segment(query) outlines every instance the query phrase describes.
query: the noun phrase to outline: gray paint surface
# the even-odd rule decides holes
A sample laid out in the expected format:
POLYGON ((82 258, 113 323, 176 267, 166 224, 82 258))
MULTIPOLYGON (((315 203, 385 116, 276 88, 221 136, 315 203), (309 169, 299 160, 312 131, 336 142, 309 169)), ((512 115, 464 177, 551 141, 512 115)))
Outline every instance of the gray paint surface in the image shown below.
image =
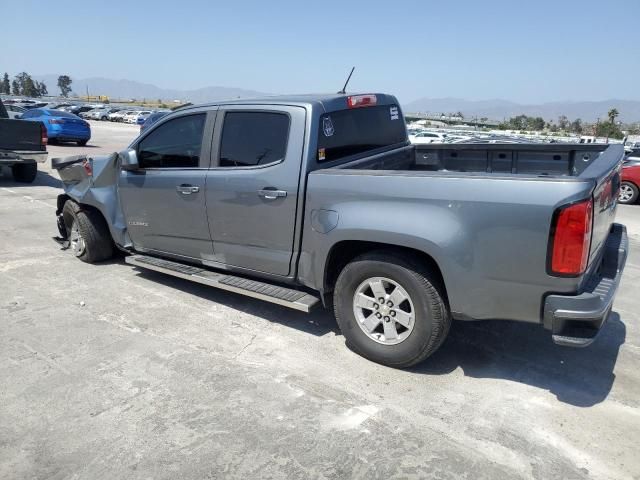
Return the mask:
MULTIPOLYGON (((197 112, 235 109, 285 111, 292 117, 287 157, 282 163, 262 168, 216 169, 221 122, 209 122, 210 145, 207 141, 200 169, 161 172, 162 187, 173 194, 182 174, 202 186, 201 193, 189 199, 161 204, 163 196, 154 197, 154 172, 125 172, 120 175, 122 194, 110 184, 111 176, 95 180, 105 189, 102 196, 83 179, 82 187, 69 187, 69 196, 97 207, 104 213, 117 243, 129 248, 123 214, 131 225, 132 248, 186 259, 193 262, 305 286, 324 293, 326 264, 332 249, 344 241, 370 241, 416 249, 432 257, 442 272, 451 307, 456 317, 472 319, 508 319, 540 323, 543 297, 549 292, 576 293, 586 277, 562 278, 549 276, 546 271, 548 241, 553 212, 560 206, 589 197, 594 191, 603 197, 596 210, 593 259, 596 255, 616 212, 611 190, 600 192, 618 168, 623 148, 612 146, 576 171, 564 175, 541 177, 534 174, 509 174, 415 171, 407 169, 414 153, 407 143, 394 150, 361 155, 345 161, 322 164, 316 163, 317 135, 320 115, 328 111, 347 108, 344 94, 244 100, 180 109, 161 120, 144 135, 177 116, 197 112), (257 192, 267 186, 291 192, 287 197, 265 202, 257 192), (156 238, 150 248, 144 237, 156 238)), ((569 152, 573 146, 503 146, 495 149, 516 148, 535 165, 537 151, 542 157, 554 149, 569 152)), ((118 171, 117 158, 92 160, 107 172, 118 171)), ((394 97, 378 94, 378 105, 397 104, 394 97)))

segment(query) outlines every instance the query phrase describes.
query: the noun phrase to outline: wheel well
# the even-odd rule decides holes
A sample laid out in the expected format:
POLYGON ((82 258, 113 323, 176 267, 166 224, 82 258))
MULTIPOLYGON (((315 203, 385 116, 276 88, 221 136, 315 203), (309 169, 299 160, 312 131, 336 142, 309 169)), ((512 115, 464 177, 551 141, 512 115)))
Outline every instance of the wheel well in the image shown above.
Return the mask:
POLYGON ((373 251, 383 251, 389 253, 395 253, 404 256, 408 256, 419 261, 423 265, 427 266, 438 276, 434 280, 439 281, 446 298, 446 287, 442 273, 436 261, 431 256, 424 252, 416 249, 383 243, 363 241, 342 241, 333 246, 329 254, 325 269, 325 273, 324 290, 325 294, 333 291, 335 284, 340 273, 347 264, 357 257, 365 253, 373 251))
MULTIPOLYGON (((108 224, 104 216, 101 211, 97 208, 93 206, 87 204, 79 203, 67 195, 67 194, 58 196, 58 212, 63 213, 64 205, 68 202, 74 203, 77 207, 77 211, 90 211, 94 212, 101 217, 104 222, 108 227, 108 224)), ((70 219, 64 217, 65 224, 69 225, 70 219)), ((107 227, 107 231, 109 230, 107 227)))

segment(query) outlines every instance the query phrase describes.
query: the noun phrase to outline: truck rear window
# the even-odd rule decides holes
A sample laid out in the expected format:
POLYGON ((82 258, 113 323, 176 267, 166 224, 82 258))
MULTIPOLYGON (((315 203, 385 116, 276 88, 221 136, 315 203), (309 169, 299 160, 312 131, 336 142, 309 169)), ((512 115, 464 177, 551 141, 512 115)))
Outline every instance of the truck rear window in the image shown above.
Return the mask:
POLYGON ((367 107, 336 111, 321 115, 318 137, 318 147, 317 158, 318 162, 335 160, 384 147, 406 142, 406 133, 404 120, 397 105, 386 105, 382 106, 367 107))

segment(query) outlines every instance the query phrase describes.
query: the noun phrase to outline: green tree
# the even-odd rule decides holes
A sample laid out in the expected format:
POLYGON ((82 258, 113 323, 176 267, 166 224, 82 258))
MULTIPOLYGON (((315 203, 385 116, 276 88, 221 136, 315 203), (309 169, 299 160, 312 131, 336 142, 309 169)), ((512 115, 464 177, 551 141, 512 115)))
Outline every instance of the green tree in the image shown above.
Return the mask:
POLYGON ((609 123, 614 124, 615 122, 616 117, 620 116, 619 115, 619 111, 615 108, 612 108, 608 111, 607 116, 609 119, 609 123))
POLYGON ((569 129, 572 133, 576 133, 578 134, 582 133, 583 130, 582 121, 579 117, 570 124, 569 129))
POLYGON ((65 75, 62 75, 58 77, 57 85, 60 90, 62 96, 66 98, 72 90, 71 86, 72 82, 72 80, 69 76, 65 75))
POLYGON ((602 122, 597 124, 596 129, 595 135, 601 137, 606 137, 618 139, 622 139, 624 136, 623 132, 620 130, 619 126, 609 121, 607 122, 602 122))
POLYGON ((48 90, 45 83, 36 81, 35 84, 36 84, 36 88, 38 92, 38 96, 43 96, 48 95, 48 90))
POLYGON ((558 119, 558 126, 560 130, 567 130, 568 126, 569 126, 569 122, 568 118, 564 115, 560 115, 558 119))
POLYGON ((36 82, 34 82, 32 78, 27 74, 25 75, 21 94, 30 97, 40 97, 39 91, 36 86, 36 82))
POLYGON ((0 84, 0 92, 6 94, 10 94, 11 92, 11 87, 8 73, 5 72, 3 78, 2 82, 0 84))
POLYGON ((14 78, 15 79, 11 82, 12 88, 12 94, 15 95, 20 95, 20 86, 17 80, 14 78))

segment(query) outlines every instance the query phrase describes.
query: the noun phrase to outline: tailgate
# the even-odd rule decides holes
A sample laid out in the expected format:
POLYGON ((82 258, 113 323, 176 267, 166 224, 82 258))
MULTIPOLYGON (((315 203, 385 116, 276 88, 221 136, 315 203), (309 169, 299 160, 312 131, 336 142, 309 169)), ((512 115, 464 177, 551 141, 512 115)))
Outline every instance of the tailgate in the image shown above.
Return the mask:
POLYGON ((594 184, 593 197, 594 204, 591 248, 589 262, 590 264, 595 260, 606 240, 615 217, 622 165, 622 160, 624 156, 624 146, 620 145, 611 145, 604 151, 580 174, 578 178, 592 180, 594 184))
POLYGON ((0 119, 0 149, 16 151, 45 151, 45 147, 42 143, 42 133, 41 129, 44 128, 41 122, 36 122, 20 120, 6 119, 0 119))

